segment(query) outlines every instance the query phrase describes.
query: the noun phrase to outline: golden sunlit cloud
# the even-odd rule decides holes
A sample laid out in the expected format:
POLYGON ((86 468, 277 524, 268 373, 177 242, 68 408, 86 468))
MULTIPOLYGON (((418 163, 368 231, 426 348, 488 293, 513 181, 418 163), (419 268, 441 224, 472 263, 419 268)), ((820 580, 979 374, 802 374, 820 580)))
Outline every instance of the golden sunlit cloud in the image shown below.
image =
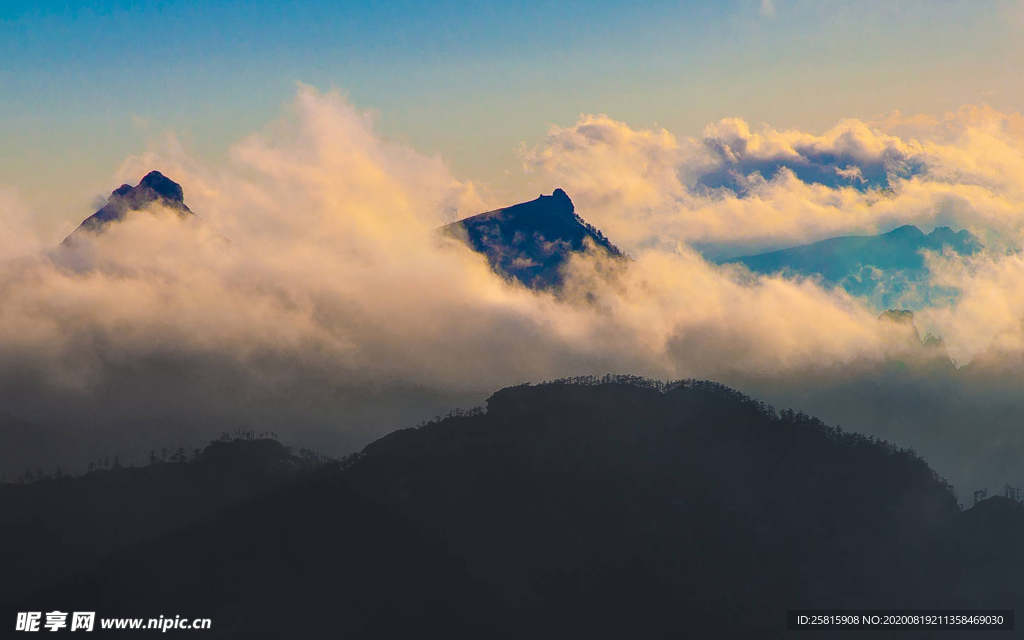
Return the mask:
MULTIPOLYGON (((76 407, 98 426, 187 406, 223 421, 269 421, 279 431, 299 406, 306 428, 326 430, 350 446, 447 404, 478 401, 494 388, 525 381, 621 370, 661 378, 700 377, 803 380, 819 369, 925 358, 920 343, 866 302, 808 279, 754 276, 739 267, 709 264, 690 244, 703 242, 746 247, 789 244, 850 232, 874 232, 900 223, 952 224, 1013 246, 1024 222, 1024 157, 1017 117, 971 108, 932 122, 892 115, 882 124, 845 120, 821 135, 752 127, 738 119, 710 124, 702 139, 681 139, 662 129, 635 129, 604 116, 583 116, 573 127, 553 128, 543 143, 523 151, 525 163, 546 191, 563 186, 582 215, 633 254, 631 262, 610 268, 596 252, 572 259, 561 293, 533 291, 501 279, 469 248, 436 232, 442 223, 495 206, 478 184, 454 178, 444 161, 382 139, 370 118, 337 94, 301 87, 283 119, 234 146, 228 165, 214 167, 190 155, 170 137, 122 165, 118 177, 132 183, 154 168, 182 183, 187 203, 202 219, 140 212, 68 250, 45 244, 18 219, 22 204, 0 195, 0 298, 0 381, 7 383, 6 403, 40 419, 59 420, 60 407, 76 407)), ((982 352, 1021 353, 1024 273, 1018 256, 988 252, 966 262, 932 256, 935 281, 963 292, 953 305, 920 312, 919 327, 940 335, 960 365, 982 352)))

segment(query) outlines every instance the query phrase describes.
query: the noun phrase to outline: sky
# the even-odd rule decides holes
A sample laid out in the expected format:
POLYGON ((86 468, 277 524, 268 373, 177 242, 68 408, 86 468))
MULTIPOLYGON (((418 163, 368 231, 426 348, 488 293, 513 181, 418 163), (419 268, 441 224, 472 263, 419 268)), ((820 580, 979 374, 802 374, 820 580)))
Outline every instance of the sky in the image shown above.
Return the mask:
POLYGON ((603 114, 636 127, 664 127, 679 136, 699 136, 706 125, 725 117, 821 132, 843 118, 873 119, 892 111, 937 115, 965 104, 985 104, 1013 113, 1024 101, 1018 70, 1024 55, 1024 9, 1019 2, 740 0, 721 2, 653 2, 630 8, 607 2, 127 2, 42 2, 0 4, 0 188, 14 190, 46 222, 78 219, 117 185, 111 183, 123 159, 146 150, 160 136, 172 134, 192 152, 215 161, 225 158, 232 143, 274 120, 302 82, 324 91, 337 89, 361 110, 373 110, 381 134, 448 162, 455 176, 485 184, 499 200, 517 201, 536 196, 523 169, 522 148, 540 142, 551 126, 570 126, 582 114, 603 114))
POLYGON ((227 429, 256 428, 340 454, 455 407, 473 407, 502 386, 568 376, 630 373, 663 379, 712 378, 775 404, 914 447, 962 489, 1024 483, 1024 442, 1016 418, 1024 408, 1024 124, 1021 114, 1024 8, 1021 2, 652 2, 639 9, 600 3, 198 3, 35 3, 0 7, 0 411, 112 447, 196 444, 227 429), (929 283, 956 293, 933 304, 906 293, 919 332, 942 336, 942 350, 928 350, 908 326, 878 321, 881 308, 816 279, 754 274, 706 260, 700 246, 751 252, 850 234, 879 233, 907 224, 970 230, 986 245, 978 255, 928 254, 929 283), (493 273, 481 256, 435 230, 453 219, 550 193, 558 186, 570 195, 579 213, 631 256, 624 266, 591 252, 572 257, 559 292, 528 290, 493 273), (63 250, 56 245, 122 183, 135 184, 153 168, 181 183, 193 220, 153 207, 63 250))

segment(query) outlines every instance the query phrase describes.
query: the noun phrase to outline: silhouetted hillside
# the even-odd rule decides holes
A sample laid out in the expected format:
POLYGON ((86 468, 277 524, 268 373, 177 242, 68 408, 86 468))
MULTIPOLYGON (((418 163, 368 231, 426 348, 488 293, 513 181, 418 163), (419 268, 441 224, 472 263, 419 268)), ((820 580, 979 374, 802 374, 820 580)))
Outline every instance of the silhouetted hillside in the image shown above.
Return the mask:
POLYGON ((18 578, 0 581, 0 601, 8 601, 80 571, 92 569, 101 558, 122 554, 189 524, 220 513, 226 508, 283 487, 323 466, 318 459, 291 455, 290 450, 273 439, 240 439, 216 441, 202 450, 152 453, 148 467, 125 467, 116 456, 104 467, 79 476, 49 476, 32 482, 0 484, 0 548, 23 551, 9 556, 4 574, 18 578))
POLYGON ((826 284, 841 286, 853 295, 871 295, 882 286, 879 302, 884 307, 900 304, 900 297, 914 287, 921 287, 920 295, 927 297, 936 293, 925 289, 928 274, 921 251, 942 252, 945 247, 960 255, 971 255, 981 249, 979 241, 965 229, 954 233, 949 227, 938 227, 926 235, 914 225, 905 225, 887 233, 873 236, 849 236, 832 238, 813 243, 761 254, 731 259, 725 262, 743 264, 756 273, 769 274, 780 273, 805 276, 820 276, 826 284))
POLYGON ((962 518, 958 519, 948 543, 951 552, 960 556, 963 560, 959 563, 957 578, 954 582, 956 595, 963 600, 970 600, 977 585, 982 584, 991 607, 1016 608, 1019 612, 1024 594, 1024 549, 1020 546, 1024 537, 1024 507, 1021 503, 1002 496, 996 496, 982 501, 964 513, 962 518))
POLYGON ((157 171, 151 171, 134 187, 125 183, 113 191, 106 204, 95 213, 83 221, 80 226, 61 243, 66 246, 73 243, 76 235, 87 232, 100 232, 107 224, 124 219, 130 211, 143 210, 156 203, 175 211, 181 216, 189 216, 194 214, 184 203, 183 191, 180 185, 157 171))
POLYGON ((50 474, 59 466, 66 470, 109 449, 101 441, 82 437, 68 430, 56 429, 24 421, 4 413, 0 411, 0 478, 11 482, 19 477, 28 469, 34 474, 38 469, 50 474))
MULTIPOLYGON (((113 554, 98 570, 84 571, 17 604, 21 611, 57 606, 115 616, 176 615, 213 618, 211 637, 312 637, 581 638, 782 637, 787 608, 1012 607, 1020 598, 1020 553, 1001 549, 1024 531, 1024 507, 994 498, 962 513, 949 486, 911 451, 825 425, 807 415, 774 409, 715 383, 688 382, 664 385, 637 378, 610 377, 506 388, 489 398, 487 408, 392 434, 370 445, 351 464, 307 477, 280 490, 225 509, 226 499, 206 498, 203 514, 191 502, 216 487, 251 487, 243 465, 225 464, 215 444, 197 463, 76 479, 9 489, 48 491, 52 498, 21 496, 26 504, 4 509, 7 514, 65 506, 98 491, 66 521, 66 529, 5 542, 45 565, 83 516, 119 524, 93 523, 93 537, 111 536, 128 521, 143 546, 113 554), (139 522, 177 508, 188 512, 188 527, 154 539, 139 522)), ((270 455, 272 469, 291 457, 270 455)), ((267 458, 257 456, 264 484, 267 458)))
POLYGON ((559 271, 572 253, 584 251, 589 243, 599 250, 620 258, 623 254, 600 231, 583 221, 576 213, 573 203, 563 190, 557 188, 551 196, 540 195, 536 200, 472 216, 444 227, 445 232, 465 240, 470 247, 486 256, 492 268, 506 278, 515 279, 532 288, 546 288, 559 285, 563 279, 559 271))

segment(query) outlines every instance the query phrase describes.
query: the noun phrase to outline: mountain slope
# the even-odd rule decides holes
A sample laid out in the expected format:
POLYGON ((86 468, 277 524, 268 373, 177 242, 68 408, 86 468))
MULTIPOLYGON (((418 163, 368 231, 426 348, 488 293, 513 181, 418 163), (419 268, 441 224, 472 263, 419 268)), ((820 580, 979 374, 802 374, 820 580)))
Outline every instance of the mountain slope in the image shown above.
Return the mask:
POLYGON ((125 184, 113 191, 106 204, 95 213, 84 220, 79 227, 61 243, 66 246, 71 245, 76 237, 83 233, 97 233, 110 223, 122 220, 132 211, 144 210, 155 203, 177 212, 181 216, 195 215, 184 203, 183 190, 180 185, 157 171, 151 171, 135 187, 125 184))
POLYGON ((35 472, 38 467, 50 471, 59 466, 67 469, 93 455, 101 455, 100 450, 106 446, 102 443, 96 443, 69 430, 60 430, 20 420, 0 411, 0 477, 10 480, 17 478, 27 469, 35 472))
MULTIPOLYGON (((905 225, 887 233, 874 236, 848 236, 832 238, 809 244, 766 253, 730 259, 724 262, 742 264, 755 273, 768 274, 780 273, 805 276, 820 276, 826 284, 841 286, 854 295, 869 295, 880 292, 879 305, 883 307, 899 306, 900 297, 914 287, 926 284, 928 275, 922 251, 942 251, 947 248, 960 255, 972 255, 982 247, 977 239, 966 230, 954 232, 948 227, 938 227, 926 235, 914 225, 905 225)), ((921 291, 926 296, 937 292, 921 291)))
POLYGON ((948 488, 919 457, 890 445, 828 427, 802 414, 781 412, 711 382, 664 386, 637 379, 609 378, 503 389, 488 400, 487 409, 396 432, 370 445, 352 465, 333 474, 313 476, 278 493, 229 510, 108 562, 104 568, 40 593, 19 605, 23 611, 57 601, 70 608, 129 616, 173 613, 214 619, 212 637, 326 637, 342 628, 352 638, 402 637, 413 632, 431 637, 642 638, 783 636, 786 608, 997 607, 1022 594, 990 592, 984 571, 970 569, 964 547, 988 529, 976 510, 962 514, 948 488))
POLYGON ((82 571, 90 570, 103 558, 124 553, 196 521, 222 512, 228 507, 285 487, 322 466, 320 461, 294 455, 277 441, 269 439, 216 441, 201 451, 187 452, 180 450, 165 461, 155 458, 149 467, 125 467, 115 458, 112 466, 77 477, 52 477, 25 484, 0 484, 0 548, 23 551, 6 558, 5 575, 19 578, 0 581, 0 601, 9 601, 82 571))
POLYGON ((485 255, 494 270, 507 278, 516 280, 529 287, 540 289, 555 287, 563 282, 560 270, 572 253, 583 252, 589 245, 612 256, 623 257, 622 253, 596 229, 586 223, 576 214, 574 206, 567 194, 557 188, 551 196, 540 195, 536 200, 476 215, 445 226, 442 231, 465 241, 474 250, 485 255))

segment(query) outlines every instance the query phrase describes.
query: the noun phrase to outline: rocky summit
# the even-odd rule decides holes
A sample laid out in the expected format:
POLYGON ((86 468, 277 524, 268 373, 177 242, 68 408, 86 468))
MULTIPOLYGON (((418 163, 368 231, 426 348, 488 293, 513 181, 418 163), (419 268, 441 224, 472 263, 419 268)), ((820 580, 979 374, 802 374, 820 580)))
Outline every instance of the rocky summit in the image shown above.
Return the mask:
POLYGON ((589 246, 618 258, 625 257, 599 230, 585 222, 577 213, 569 196, 561 189, 556 189, 551 196, 541 195, 535 200, 479 214, 453 223, 443 228, 446 233, 464 240, 474 250, 484 255, 495 272, 511 280, 516 280, 533 289, 547 289, 559 286, 563 279, 561 270, 572 254, 585 251, 589 246))
POLYGON ((195 215, 184 202, 183 188, 178 184, 158 171, 150 171, 135 187, 125 183, 113 191, 103 207, 84 220, 76 230, 66 237, 62 244, 66 246, 71 245, 76 237, 83 233, 94 233, 102 231, 108 224, 122 220, 132 211, 144 210, 155 203, 177 212, 183 216, 195 215))

